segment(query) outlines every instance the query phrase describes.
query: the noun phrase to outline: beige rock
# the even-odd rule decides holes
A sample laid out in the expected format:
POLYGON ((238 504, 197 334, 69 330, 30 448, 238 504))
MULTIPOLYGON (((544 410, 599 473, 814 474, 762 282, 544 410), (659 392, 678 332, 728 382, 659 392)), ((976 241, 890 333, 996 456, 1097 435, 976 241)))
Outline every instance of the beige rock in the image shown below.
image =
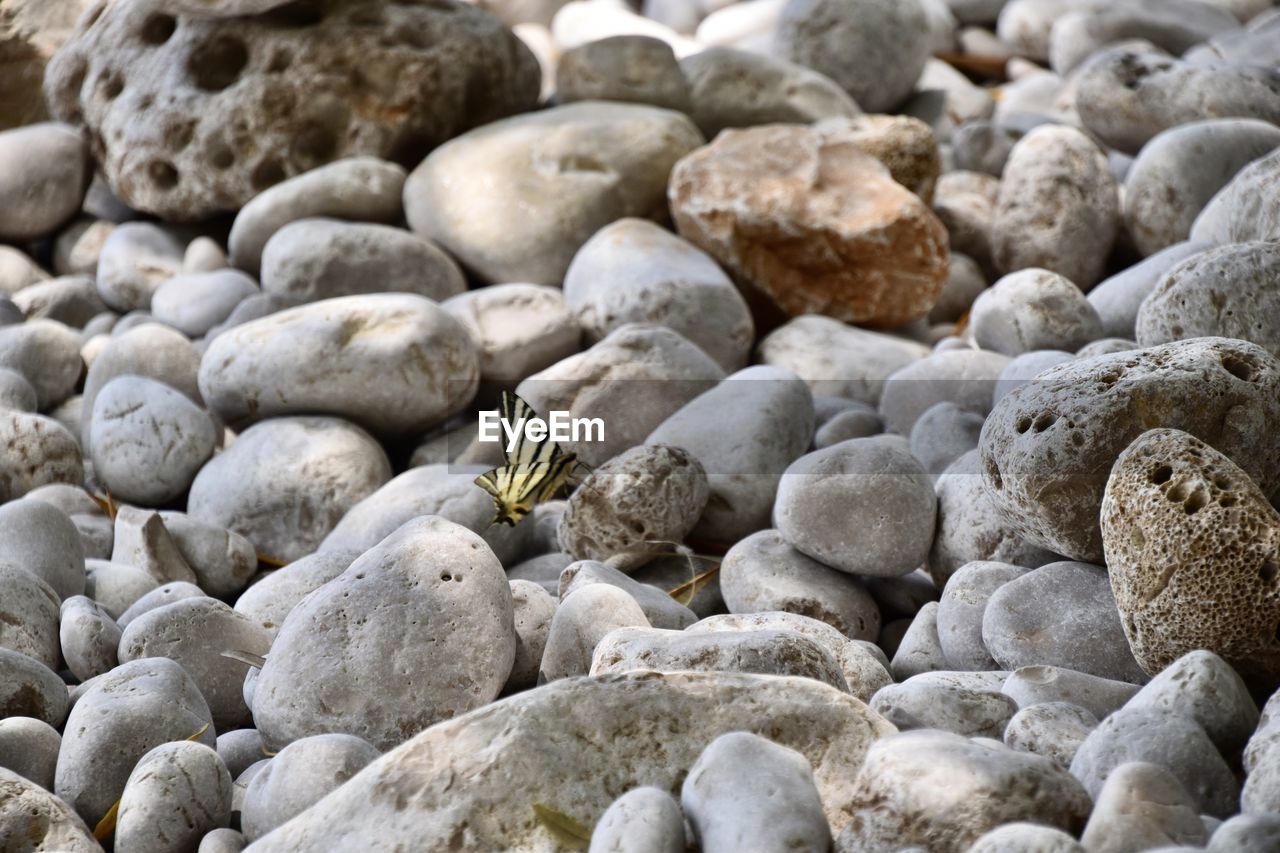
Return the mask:
POLYGON ((862 150, 874 157, 889 169, 892 178, 916 194, 927 204, 932 203, 934 190, 941 168, 937 142, 930 126, 919 119, 901 115, 865 115, 852 118, 826 119, 816 128, 824 132, 849 133, 862 150))
POLYGON ((0 766, 0 847, 6 850, 25 851, 57 850, 66 853, 98 853, 101 848, 84 822, 66 803, 38 785, 0 766))
POLYGON ((1143 432, 1117 459, 1103 497, 1101 520, 1107 564, 1126 636, 1141 667, 1154 675, 1186 653, 1198 649, 1212 650, 1234 666, 1247 681, 1273 689, 1280 680, 1280 642, 1274 631, 1280 612, 1276 589, 1280 586, 1280 517, 1248 474, 1222 453, 1188 433, 1170 428, 1143 432))
POLYGON ((819 312, 851 323, 895 327, 927 314, 947 277, 947 235, 944 227, 921 200, 892 179, 889 170, 863 151, 857 134, 841 128, 818 130, 796 125, 771 125, 721 133, 714 142, 680 161, 673 171, 668 193, 677 227, 683 236, 712 255, 747 287, 751 297, 790 316, 819 312))
POLYGON ((729 731, 756 732, 803 754, 811 764, 826 816, 836 830, 848 823, 853 779, 871 743, 894 729, 858 700, 809 679, 728 673, 630 673, 560 681, 489 706, 434 727, 375 762, 319 804, 257 843, 256 852, 405 846, 420 851, 444 851, 455 847, 526 850, 541 853, 562 849, 562 842, 534 813, 534 801, 592 827, 620 792, 645 784, 673 793, 708 742, 729 731))
POLYGON ((0 91, 0 130, 44 121, 49 115, 41 87, 48 60, 70 35, 77 19, 92 0, 7 0, 0 12, 0 66, 5 69, 5 86, 0 91))

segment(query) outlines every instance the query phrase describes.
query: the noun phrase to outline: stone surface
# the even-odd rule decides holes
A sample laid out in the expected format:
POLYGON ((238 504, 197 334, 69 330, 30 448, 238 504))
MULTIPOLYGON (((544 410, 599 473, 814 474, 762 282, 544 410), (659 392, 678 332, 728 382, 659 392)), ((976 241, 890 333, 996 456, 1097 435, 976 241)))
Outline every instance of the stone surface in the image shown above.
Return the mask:
POLYGON ((289 613, 307 595, 343 573, 362 552, 340 549, 330 549, 300 558, 250 586, 236 601, 235 609, 253 618, 274 637, 289 613))
POLYGON ((820 312, 844 321, 892 328, 927 314, 945 282, 947 238, 943 226, 921 200, 891 179, 889 171, 862 150, 857 132, 842 123, 809 128, 790 124, 724 131, 712 143, 680 161, 672 173, 669 195, 674 218, 681 235, 716 258, 735 278, 750 288, 748 298, 787 316, 820 312))
POLYGON ((708 742, 730 730, 769 734, 776 743, 797 750, 810 761, 827 820, 837 829, 848 822, 851 781, 871 742, 892 729, 858 701, 813 680, 723 673, 636 673, 567 680, 511 698, 436 727, 373 763, 326 801, 257 843, 261 851, 295 850, 313 844, 332 846, 398 843, 431 848, 458 836, 467 845, 551 851, 562 843, 536 816, 526 797, 508 797, 511 790, 534 789, 555 793, 545 805, 591 827, 620 791, 647 784, 673 793, 708 742), (470 783, 460 791, 447 782, 468 767, 470 783), (664 750, 653 750, 653 731, 663 731, 664 750), (601 744, 608 744, 609 762, 599 761, 601 744), (405 808, 396 810, 396 791, 404 792, 405 808), (584 776, 585 765, 596 771, 584 776))
POLYGON ((993 501, 1027 538, 1067 557, 1099 563, 1103 561, 1103 539, 1098 521, 1103 492, 1115 458, 1140 434, 1156 426, 1182 429, 1209 440, 1270 489, 1280 475, 1280 453, 1255 443, 1258 426, 1280 415, 1272 412, 1280 371, 1273 357, 1256 345, 1220 338, 1202 338, 1074 361, 1043 373, 1036 381, 1007 395, 994 407, 983 431, 981 446, 984 482, 993 501))
POLYGON ((622 589, 634 599, 644 613, 650 625, 656 628, 680 631, 697 621, 696 615, 667 592, 655 586, 635 581, 621 571, 606 564, 588 560, 573 562, 560 573, 558 600, 564 600, 576 590, 593 583, 605 583, 622 589))
POLYGON ((48 237, 75 215, 87 190, 92 172, 89 159, 89 147, 82 135, 66 124, 51 122, 0 131, 0 194, 6 198, 5 209, 0 214, 0 241, 19 242, 48 237))
POLYGON ((602 227, 622 217, 666 218, 665 192, 668 173, 677 160, 703 143, 702 136, 690 119, 673 111, 633 104, 587 100, 492 123, 458 137, 433 151, 410 175, 403 195, 410 228, 440 244, 480 277, 488 282, 523 281, 541 284, 560 284, 575 252, 602 227))
POLYGON ((277 748, 307 735, 335 732, 357 735, 382 750, 398 745, 435 723, 484 705, 496 697, 510 673, 516 647, 511 592, 500 564, 478 535, 439 517, 429 516, 410 521, 354 562, 343 574, 303 600, 285 619, 256 685, 253 704, 254 722, 268 744, 277 748))
POLYGON ((1280 527, 1280 518, 1250 476, 1219 451, 1187 433, 1169 428, 1144 432, 1118 457, 1102 505, 1103 538, 1113 587, 1126 634, 1138 662, 1153 675, 1187 652, 1204 648, 1221 656, 1249 681, 1271 689, 1280 681, 1280 643, 1269 626, 1276 622, 1274 586, 1280 579, 1280 557, 1270 531, 1280 527))
POLYGON ((26 378, 36 392, 38 405, 41 410, 51 409, 73 394, 83 366, 79 354, 79 341, 75 332, 60 322, 44 319, 35 319, 18 325, 0 326, 0 366, 14 370, 26 378))
POLYGON ((38 785, 0 766, 0 845, 12 850, 56 850, 68 853, 96 853, 102 849, 83 820, 63 801, 38 785))
MULTIPOLYGON (((84 549, 74 524, 62 509, 32 495, 29 500, 13 501, 0 505, 0 566, 22 569, 48 584, 61 599, 83 593, 85 588, 84 549)), ((80 495, 88 496, 76 489, 80 495)))
POLYGON ((118 664, 117 652, 121 635, 121 628, 105 609, 87 597, 78 595, 63 599, 60 611, 59 634, 61 652, 69 670, 82 682, 110 671, 118 664))
POLYGON ((970 326, 975 342, 983 349, 1015 356, 1038 350, 1063 350, 1072 352, 1103 335, 1101 321, 1093 307, 1073 282, 1046 269, 1026 268, 1002 277, 974 300, 970 315, 970 326))
POLYGON ((586 100, 599 100, 647 104, 687 113, 691 112, 689 87, 671 46, 659 39, 642 35, 620 35, 588 42, 564 51, 556 67, 556 99, 561 104, 586 100))
POLYGON ((1280 232, 1280 207, 1271 202, 1273 189, 1280 177, 1280 152, 1274 151, 1241 169, 1206 205, 1192 226, 1191 239, 1215 243, 1242 242, 1274 239, 1280 232))
POLYGON ((83 480, 84 470, 80 447, 74 436, 63 426, 51 418, 13 410, 0 410, 0 444, 15 451, 0 456, 0 500, 15 500, 38 487, 55 483, 78 483, 83 480))
POLYGON ((939 641, 948 663, 957 669, 975 671, 994 670, 1000 667, 987 649, 982 635, 984 614, 994 593, 1006 584, 1029 573, 1031 569, 1002 562, 988 561, 973 561, 963 565, 946 581, 939 603, 937 620, 939 641))
POLYGON ((235 209, 275 183, 343 157, 371 155, 413 163, 433 147, 467 129, 535 106, 539 85, 537 62, 527 48, 493 18, 465 5, 344 4, 321 11, 305 7, 279 9, 259 17, 175 18, 161 1, 102 5, 82 18, 73 35, 50 63, 45 88, 54 115, 87 126, 93 152, 114 193, 133 208, 178 220, 194 220, 235 209), (187 73, 170 80, 163 70, 180 68, 187 73), (469 93, 483 90, 488 96, 479 100, 469 93))
POLYGON ((208 832, 226 825, 230 818, 232 794, 232 778, 215 750, 201 743, 179 741, 158 746, 142 757, 131 772, 120 800, 114 842, 120 849, 148 853, 162 853, 192 847, 208 832))
POLYGON ((1098 724, 1098 719, 1086 709, 1067 702, 1043 702, 1022 707, 1009 721, 1003 733, 1003 743, 1016 750, 1036 754, 1048 758, 1064 769, 1069 768, 1076 753, 1087 736, 1098 724))
POLYGON ((67 689, 57 674, 27 654, 0 647, 0 719, 19 716, 34 718, 51 726, 60 727, 67 717, 69 702, 67 689))
POLYGON ((683 853, 686 847, 684 818, 678 802, 666 791, 647 786, 641 786, 630 790, 612 803, 592 830, 589 853, 683 853))
POLYGON ((1020 668, 1006 678, 1003 690, 1023 708, 1043 703, 1065 702, 1083 708, 1099 719, 1105 718, 1128 702, 1140 690, 1137 685, 1107 679, 1059 667, 1046 665, 1034 665, 1020 668))
POLYGON ((18 775, 48 791, 53 788, 56 763, 61 739, 56 729, 39 719, 22 716, 9 716, 0 720, 0 767, 18 775))
POLYGON ((1100 853, 1117 853, 1181 845, 1197 847, 1205 843, 1206 835, 1196 804, 1179 782, 1162 767, 1144 762, 1132 762, 1115 767, 1100 793, 1081 840, 1088 850, 1100 853))
POLYGON ((984 350, 962 348, 948 351, 939 351, 903 367, 888 378, 880 398, 880 411, 887 431, 908 437, 917 419, 934 405, 943 402, 951 402, 962 408, 985 416, 990 410, 996 380, 1010 361, 1007 356, 984 350))
POLYGON ((560 602, 553 615, 539 669, 538 683, 587 674, 591 670, 594 650, 603 638, 616 629, 631 627, 649 627, 648 619, 638 602, 624 588, 607 584, 587 584, 574 591, 560 602))
POLYGON ((379 751, 360 738, 345 734, 320 734, 294 741, 280 750, 265 767, 252 778, 245 793, 245 799, 241 814, 241 830, 250 842, 260 838, 312 806, 379 757, 379 751))
POLYGON ((441 306, 465 326, 475 339, 479 353, 481 380, 501 386, 513 386, 526 377, 578 352, 583 333, 567 306, 560 289, 541 285, 513 283, 494 285, 466 292, 445 300, 441 306))
POLYGON ((914 729, 937 729, 971 737, 1000 738, 1011 718, 1017 711, 1016 703, 1000 691, 1003 673, 958 673, 935 671, 915 675, 898 684, 885 685, 872 698, 870 706, 902 731, 914 729))

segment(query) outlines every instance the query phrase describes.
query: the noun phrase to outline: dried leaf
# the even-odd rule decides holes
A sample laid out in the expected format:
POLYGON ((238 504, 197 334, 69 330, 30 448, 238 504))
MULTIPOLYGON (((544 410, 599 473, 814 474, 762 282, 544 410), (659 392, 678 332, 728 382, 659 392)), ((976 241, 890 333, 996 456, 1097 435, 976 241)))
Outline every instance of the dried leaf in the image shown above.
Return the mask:
POLYGON ((250 652, 238 650, 225 650, 220 653, 220 656, 240 662, 252 667, 260 669, 265 665, 266 661, 265 657, 250 652))
POLYGON ((206 723, 196 732, 185 739, 188 741, 197 741, 210 727, 211 723, 206 723))
POLYGON ((720 569, 720 564, 718 560, 709 570, 695 576, 690 580, 668 591, 669 595, 679 603, 688 606, 700 591, 710 584, 720 569))
POLYGON ((947 63, 958 70, 980 77, 991 79, 1002 80, 1006 78, 1008 57, 954 52, 940 52, 935 54, 935 58, 947 63))
POLYGON ((112 835, 116 827, 118 812, 121 802, 119 798, 110 808, 103 818, 98 822, 93 831, 94 838, 100 842, 104 841, 112 835))
POLYGON ((570 849, 585 850, 589 848, 591 837, 591 831, 581 823, 570 816, 539 803, 535 803, 532 808, 536 816, 552 833, 562 845, 570 849))
POLYGON ((257 553, 256 555, 258 562, 273 568, 281 568, 287 565, 289 562, 263 553, 257 553))
POLYGON ((90 493, 91 498, 107 515, 113 523, 116 519, 118 508, 111 496, 109 490, 107 490, 105 497, 90 493))

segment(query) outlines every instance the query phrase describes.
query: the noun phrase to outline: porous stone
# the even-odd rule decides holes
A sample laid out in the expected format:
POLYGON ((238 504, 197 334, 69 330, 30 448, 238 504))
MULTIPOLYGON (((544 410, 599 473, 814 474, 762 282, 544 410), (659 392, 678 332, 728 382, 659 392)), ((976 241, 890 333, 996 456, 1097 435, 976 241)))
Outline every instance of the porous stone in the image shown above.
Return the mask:
MULTIPOLYGON (((0 506, 0 566, 12 567, 26 571, 48 584, 62 600, 83 593, 85 588, 84 549, 74 523, 62 509, 36 496, 36 492, 45 493, 43 489, 30 493, 27 500, 11 501, 0 506)), ((89 498, 82 490, 74 489, 79 494, 89 498)))
POLYGON ((494 122, 460 136, 433 151, 411 174, 403 191, 406 215, 412 230, 437 242, 484 280, 559 284, 575 252, 600 228, 621 217, 666 218, 666 179, 676 161, 703 143, 702 135, 688 117, 672 111, 648 106, 600 101, 584 101, 494 122))
POLYGON ((1081 839, 1088 850, 1100 853, 1118 853, 1180 845, 1197 847, 1205 842, 1206 834, 1196 804, 1177 779, 1162 767, 1144 762, 1131 762, 1115 767, 1098 795, 1095 806, 1081 839))
POLYGON ((472 335, 479 351, 481 380, 500 386, 513 386, 528 376, 578 352, 583 332, 571 313, 559 288, 523 283, 493 285, 459 294, 442 302, 441 307, 455 317, 472 335))
POLYGON ((801 457, 782 474, 774 510, 774 523, 786 541, 800 552, 840 571, 877 577, 898 577, 924 564, 932 541, 937 503, 928 474, 918 462, 892 438, 875 437, 848 441, 801 457))
POLYGON ((791 0, 784 8, 775 33, 774 51, 782 57, 825 74, 846 90, 863 109, 882 113, 900 105, 912 91, 929 55, 928 42, 919 35, 927 26, 925 7, 917 0, 906 2, 887 2, 883 0, 791 0))
POLYGON ((252 841, 262 837, 310 807, 351 778, 380 755, 379 751, 365 741, 351 734, 318 734, 296 740, 283 748, 249 783, 241 812, 241 826, 246 839, 252 841))
POLYGON ((646 784, 673 793, 708 742, 729 731, 756 732, 803 754, 810 763, 828 822, 837 829, 850 820, 850 783, 871 742, 892 728, 858 701, 813 680, 732 673, 635 673, 566 680, 530 691, 437 726, 375 762, 327 799, 324 809, 311 809, 257 844, 264 853, 318 846, 366 845, 374 836, 384 845, 402 844, 432 848, 460 836, 469 844, 502 848, 551 849, 562 844, 530 807, 526 797, 510 797, 511 790, 541 790, 558 792, 550 808, 592 827, 620 792, 646 784), (445 790, 446 780, 466 766, 480 768, 463 790, 445 790), (408 799, 404 810, 395 810, 395 791, 411 789, 422 794, 408 799), (653 750, 653 730, 663 731, 664 750, 653 750), (599 743, 609 744, 610 761, 599 762, 599 743), (636 719, 652 721, 637 728, 636 719), (477 754, 487 759, 475 766, 477 754), (584 775, 584 765, 596 770, 584 775))
POLYGON ((563 282, 564 303, 592 344, 621 325, 632 322, 654 323, 672 328, 704 350, 728 372, 744 366, 754 337, 754 325, 746 303, 730 279, 707 254, 652 222, 632 217, 611 223, 592 236, 573 257, 563 282))
POLYGON ((724 129, 778 123, 809 124, 825 118, 858 116, 861 111, 854 99, 828 76, 778 57, 727 47, 712 47, 682 59, 679 64, 688 82, 692 117, 708 140, 724 129))
POLYGON ((1029 573, 1032 569, 997 561, 972 561, 961 566, 947 579, 940 598, 937 620, 939 642, 949 664, 956 669, 978 671, 998 669, 998 665, 987 649, 982 636, 983 617, 992 596, 1000 587, 1029 573))
POLYGON ((66 124, 48 122, 0 131, 0 195, 6 199, 4 210, 0 214, 0 240, 16 243, 48 237, 76 214, 86 193, 92 173, 89 156, 89 147, 82 135, 66 124))
POLYGON ((898 684, 886 685, 873 696, 870 706, 902 731, 913 729, 937 729, 971 737, 1000 738, 1011 718, 1017 711, 1016 703, 1000 691, 1003 673, 959 673, 936 671, 915 675, 898 684))
POLYGON ((260 274, 264 248, 274 235, 292 222, 315 217, 328 217, 365 222, 395 222, 403 216, 401 197, 407 174, 401 166, 373 157, 358 156, 339 160, 285 180, 256 194, 237 214, 228 239, 228 249, 232 263, 252 275, 260 274))
POLYGON ((1020 820, 1033 821, 1074 833, 1082 827, 1091 805, 1084 789, 1072 777, 1045 758, 1014 751, 988 741, 971 740, 948 732, 922 730, 887 736, 872 744, 853 784, 853 819, 837 839, 835 850, 841 853, 895 849, 915 844, 946 853, 961 853, 982 834, 1002 824, 1020 820))
POLYGON ((1114 460, 1138 435, 1156 426, 1176 428, 1207 438, 1270 490, 1280 477, 1280 451, 1255 442, 1259 425, 1280 416, 1275 403, 1280 371, 1273 357, 1257 345, 1220 338, 1200 338, 1074 361, 1046 371, 1034 382, 1007 395, 993 409, 985 425, 981 445, 984 482, 994 503, 1028 539, 1067 557, 1098 563, 1103 562, 1103 539, 1098 521, 1104 491, 1114 460))
POLYGON ((1158 281, 1138 310, 1135 328, 1139 345, 1148 346, 1193 337, 1215 336, 1250 341, 1263 347, 1273 355, 1280 355, 1280 331, 1270 291, 1263 283, 1274 280, 1280 273, 1280 247, 1268 242, 1247 242, 1214 247, 1194 255, 1172 267, 1158 281))
POLYGON ((433 243, 402 229, 379 224, 348 222, 325 218, 308 218, 291 222, 274 233, 262 251, 262 291, 290 302, 312 302, 325 299, 371 293, 399 292, 412 293, 439 301, 466 291, 465 278, 455 262, 433 243))
POLYGON ((185 273, 167 279, 158 286, 152 295, 150 309, 156 320, 172 327, 193 339, 202 337, 212 329, 225 321, 241 301, 260 292, 254 280, 238 270, 219 269, 214 271, 185 273))
POLYGON ((330 414, 358 421, 377 433, 395 435, 420 433, 458 412, 469 403, 479 380, 479 363, 474 343, 464 327, 428 298, 411 294, 378 293, 335 298, 307 304, 238 326, 215 339, 204 353, 199 378, 201 393, 212 410, 231 425, 272 417, 309 413, 330 414))
POLYGON ((539 669, 538 682, 542 683, 568 677, 586 675, 592 667, 592 656, 599 642, 613 630, 628 627, 649 628, 649 622, 643 610, 633 597, 622 588, 607 584, 587 584, 563 599, 555 610, 539 669))
POLYGON ((1086 709, 1067 702, 1041 702, 1023 707, 1009 719, 1003 734, 1004 743, 1015 750, 1037 754, 1050 759, 1064 769, 1068 769, 1078 749, 1088 735, 1098 724, 1098 719, 1086 709))
POLYGON ((1153 675, 1190 651, 1205 649, 1220 655, 1248 681, 1272 689, 1280 680, 1280 644, 1270 626, 1276 621, 1275 585, 1280 581, 1280 554, 1271 532, 1280 527, 1280 518, 1254 480, 1227 456, 1189 433, 1170 428, 1145 431, 1119 456, 1108 481, 1101 512, 1104 544, 1110 575, 1125 632, 1137 661, 1153 675))
POLYGON ((719 632, 670 631, 648 627, 620 627, 604 635, 595 646, 589 671, 591 675, 634 670, 654 670, 662 672, 697 671, 722 671, 806 677, 820 681, 847 692, 848 686, 834 657, 817 643, 799 634, 774 630, 719 632))
POLYGON ((999 587, 992 595, 983 614, 982 641, 996 662, 1005 670, 1040 664, 1058 666, 1114 680, 1145 684, 1147 676, 1130 650, 1105 567, 1078 562, 1059 562, 1044 565, 999 587))
POLYGON ((0 500, 10 501, 21 497, 37 487, 55 483, 79 483, 83 481, 84 470, 79 443, 67 429, 51 418, 24 412, 0 409, 0 445, 13 450, 0 456, 0 500))
POLYGON ((1108 716, 1091 732, 1078 749, 1071 765, 1071 772, 1096 801, 1110 775, 1119 767, 1128 762, 1140 761, 1158 765, 1170 773, 1191 796, 1200 813, 1225 818, 1238 811, 1239 783, 1199 723, 1179 713, 1150 708, 1125 708, 1108 716))
POLYGON ((973 337, 981 348, 1015 356, 1037 350, 1063 350, 1072 352, 1102 335, 1101 319, 1077 286, 1063 276, 1045 269, 1027 268, 1006 275, 981 294, 973 303, 970 320, 973 337))
POLYGON ((560 57, 556 70, 556 94, 558 103, 591 100, 640 103, 690 113, 690 89, 671 46, 659 39, 643 35, 619 35, 588 42, 566 50, 560 57))
POLYGON ((592 831, 589 853, 683 853, 686 847, 684 817, 678 802, 668 792, 654 787, 643 786, 632 789, 614 801, 604 813, 592 831))
POLYGON ((226 528, 247 538, 260 552, 286 562, 312 553, 346 511, 390 479, 390 466, 382 448, 361 428, 331 417, 273 418, 249 428, 239 435, 234 443, 202 468, 192 484, 187 505, 189 516, 198 521, 226 528), (292 448, 287 458, 278 453, 279 447, 292 448))
POLYGON ((820 851, 830 849, 831 833, 808 759, 801 753, 749 732, 735 732, 722 735, 709 744, 691 768, 681 788, 681 802, 701 850, 707 853, 727 853, 748 848, 820 851))
POLYGON ((86 126, 94 155, 114 193, 129 206, 173 220, 196 220, 239 208, 268 187, 339 158, 366 155, 411 162, 459 132, 535 106, 541 77, 533 54, 494 18, 467 5, 342 4, 324 9, 284 8, 255 17, 175 17, 163 1, 142 3, 104 4, 83 18, 72 36, 50 63, 44 87, 54 116, 86 126), (162 70, 179 68, 187 73, 170 79, 162 70), (488 97, 477 99, 467 94, 481 89, 488 97))
POLYGON ((112 494, 123 500, 149 506, 167 504, 185 493, 199 470, 212 455, 218 439, 217 429, 212 419, 180 392, 156 380, 127 375, 115 378, 104 386, 95 398, 90 440, 95 475, 112 494))
POLYGON ((1244 64, 1195 64, 1157 52, 1142 52, 1119 46, 1099 53, 1079 69, 1075 77, 1077 107, 1084 126, 1107 145, 1134 154, 1162 131, 1205 119, 1254 118, 1273 123, 1280 121, 1280 83, 1273 70, 1244 64))
MULTIPOLYGON (((601 418, 608 425, 601 440, 560 442, 562 449, 575 453, 589 466, 599 465, 630 448, 643 443, 663 421, 725 377, 721 368, 702 350, 673 330, 648 324, 628 324, 618 328, 590 348, 525 378, 515 391, 538 412, 567 411, 575 418, 601 418)), ((668 444, 694 450, 677 441, 664 441, 668 444)))
POLYGON ((166 658, 148 658, 127 662, 93 681, 77 701, 68 720, 56 769, 55 794, 78 812, 87 824, 96 825, 122 795, 130 774, 139 760, 152 749, 167 742, 192 740, 211 748, 216 743, 209 710, 194 681, 179 664, 166 658))
POLYGON ((56 850, 68 853, 96 853, 102 849, 85 823, 66 803, 41 786, 0 766, 0 844, 15 850, 56 850))
POLYGON ((740 540, 725 555, 720 566, 720 588, 731 614, 747 614, 765 611, 784 611, 814 618, 832 626, 851 639, 874 641, 879 634, 881 623, 878 607, 860 582, 846 573, 832 569, 794 549, 777 530, 764 530, 740 540))
POLYGON ((344 573, 302 601, 285 619, 256 684, 253 701, 254 722, 268 744, 277 748, 304 736, 333 732, 357 735, 381 750, 398 745, 429 726, 493 701, 507 680, 516 651, 511 592, 501 565, 479 536, 445 519, 428 515, 409 522, 354 562, 344 573), (414 614, 412 620, 385 617, 390 613, 414 614))
MULTIPOLYGON (((591 584, 604 583, 621 588, 634 599, 644 613, 650 625, 658 629, 681 630, 696 622, 698 618, 691 610, 665 591, 655 586, 635 581, 621 571, 606 564, 584 559, 571 564, 562 571, 559 580, 559 600, 564 600, 576 590, 591 584)), ((551 612, 546 612, 546 619, 543 628, 549 630, 551 612)), ((534 608, 541 614, 541 605, 534 608)), ((542 642, 546 639, 544 631, 542 642)))
POLYGON ((117 815, 115 843, 120 849, 148 853, 164 853, 193 848, 208 831, 225 826, 229 822, 232 802, 232 778, 216 751, 201 743, 179 741, 158 746, 142 756, 130 774, 121 797, 117 815))
POLYGON ((1035 128, 1015 144, 1003 173, 993 226, 993 258, 997 268, 1006 273, 1037 266, 1058 273, 1086 290, 1099 280, 1121 220, 1116 183, 1109 170, 1105 156, 1086 135, 1070 127, 1051 125, 1035 128))
POLYGON ((117 651, 121 635, 121 628, 102 606, 84 596, 76 595, 63 600, 60 611, 59 635, 61 652, 69 670, 82 682, 110 671, 118 664, 117 651))
POLYGON ((862 149, 858 132, 841 122, 811 128, 798 125, 776 125, 721 132, 712 143, 684 158, 672 172, 669 193, 672 213, 681 235, 713 256, 748 289, 749 298, 787 316, 820 312, 844 321, 883 327, 895 327, 927 314, 946 281, 947 232, 925 203, 892 179, 888 170, 862 149))

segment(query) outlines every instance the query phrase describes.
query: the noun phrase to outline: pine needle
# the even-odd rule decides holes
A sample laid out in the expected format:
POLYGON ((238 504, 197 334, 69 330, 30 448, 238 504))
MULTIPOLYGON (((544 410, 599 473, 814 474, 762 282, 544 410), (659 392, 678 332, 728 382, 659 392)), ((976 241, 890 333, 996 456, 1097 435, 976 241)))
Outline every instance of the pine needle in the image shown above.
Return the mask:
POLYGON ((562 845, 570 849, 585 850, 589 848, 591 837, 591 831, 581 823, 570 816, 539 803, 535 803, 532 808, 536 816, 552 833, 562 845))

